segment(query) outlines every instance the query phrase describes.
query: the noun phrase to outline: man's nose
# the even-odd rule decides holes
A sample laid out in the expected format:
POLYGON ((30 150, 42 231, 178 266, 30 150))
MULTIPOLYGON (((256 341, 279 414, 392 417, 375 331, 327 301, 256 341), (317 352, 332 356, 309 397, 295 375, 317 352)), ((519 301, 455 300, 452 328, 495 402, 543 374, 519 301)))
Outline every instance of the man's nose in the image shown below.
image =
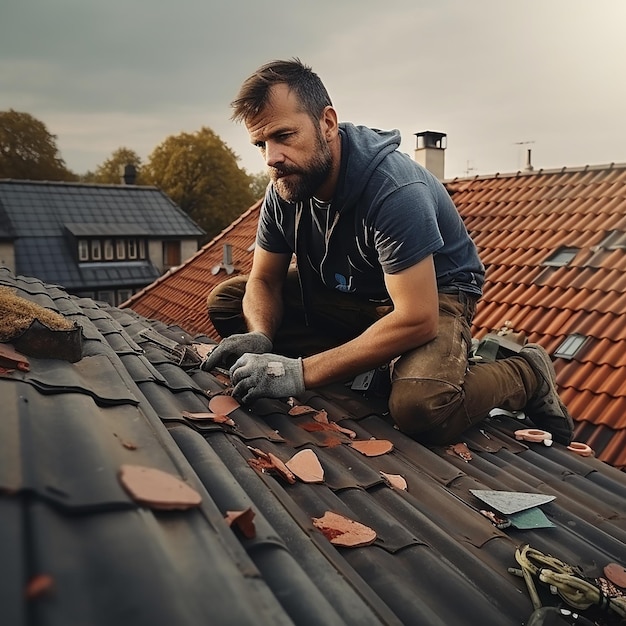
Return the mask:
POLYGON ((280 145, 272 142, 267 142, 265 146, 265 157, 266 165, 270 167, 274 167, 278 164, 284 162, 284 155, 280 145))

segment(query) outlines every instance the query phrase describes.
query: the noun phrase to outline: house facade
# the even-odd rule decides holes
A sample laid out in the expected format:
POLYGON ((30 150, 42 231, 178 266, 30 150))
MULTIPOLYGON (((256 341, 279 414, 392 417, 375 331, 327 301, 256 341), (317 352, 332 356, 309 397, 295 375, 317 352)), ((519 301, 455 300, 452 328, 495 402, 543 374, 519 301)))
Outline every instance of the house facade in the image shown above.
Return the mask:
POLYGON ((0 180, 0 264, 17 274, 35 277, 49 283, 60 284, 72 295, 88 297, 116 305, 126 300, 167 271, 178 266, 195 253, 204 231, 199 227, 161 191, 154 187, 12 180, 0 180))

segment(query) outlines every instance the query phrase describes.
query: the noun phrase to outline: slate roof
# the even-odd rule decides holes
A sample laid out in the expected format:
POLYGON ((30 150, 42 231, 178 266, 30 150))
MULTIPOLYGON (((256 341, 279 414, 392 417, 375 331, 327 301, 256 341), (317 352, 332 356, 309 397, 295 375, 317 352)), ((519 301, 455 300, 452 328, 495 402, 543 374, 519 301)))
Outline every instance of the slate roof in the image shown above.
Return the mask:
POLYGON ((71 291, 87 288, 133 286, 147 284, 159 277, 160 271, 148 260, 119 264, 97 263, 91 267, 77 263, 67 242, 68 232, 78 237, 91 236, 142 236, 161 239, 180 238, 197 238, 205 233, 158 188, 124 185, 99 185, 59 182, 0 180, 0 238, 14 240, 16 272, 24 275, 37 277, 46 282, 59 283, 71 291))
MULTIPOLYGON (((609 563, 626 564, 626 475, 593 457, 582 457, 557 444, 551 447, 516 440, 513 433, 521 424, 507 416, 495 415, 467 434, 462 455, 443 448, 426 448, 391 427, 381 403, 338 384, 303 396, 297 402, 326 412, 331 421, 355 432, 357 440, 389 440, 394 449, 383 456, 365 457, 351 447, 347 434, 324 430, 310 415, 290 416, 289 405, 277 400, 258 401, 253 411, 239 407, 229 414, 235 427, 192 417, 210 409, 211 400, 224 391, 227 381, 196 369, 182 369, 165 351, 141 335, 149 328, 184 345, 208 339, 119 308, 69 296, 63 289, 1 269, 0 284, 15 288, 19 295, 62 314, 80 325, 84 336, 83 358, 76 363, 30 357, 30 371, 1 370, 0 387, 3 406, 0 434, 4 452, 0 457, 0 623, 12 626, 54 624, 126 625, 269 624, 473 624, 505 626, 526 623, 533 610, 524 581, 507 570, 516 566, 515 548, 525 543, 576 567, 595 580, 609 563), (120 466, 128 464, 156 468, 182 479, 201 495, 201 505, 187 510, 157 510, 137 502, 119 483, 120 466), (486 506, 471 492, 477 489, 543 494, 556 498, 540 507, 552 527, 500 530, 478 511, 486 506), (314 450, 325 472, 323 484, 289 483, 275 473, 255 468, 253 448, 287 461, 299 450, 314 450), (378 537, 373 544, 354 548, 336 548, 312 523, 330 510, 373 528, 378 537), (256 533, 248 538, 223 520, 228 511, 253 510, 256 533), (392 488, 380 472, 403 476, 409 489, 392 488)), ((537 581, 541 601, 548 607, 564 604, 537 581)), ((617 624, 615 612, 604 623, 617 624)))
MULTIPOLYGON (((577 422, 576 439, 589 444, 600 458, 617 467, 626 468, 626 268, 626 164, 514 173, 451 180, 445 183, 477 245, 488 270, 483 297, 479 303, 473 331, 478 339, 510 322, 515 328, 553 353, 569 334, 580 334, 588 339, 574 359, 554 358, 561 394, 577 422), (565 267, 549 264, 551 255, 566 247, 576 255, 565 267)), ((172 324, 184 319, 191 331, 218 337, 205 314, 205 298, 210 289, 226 277, 225 271, 211 272, 221 259, 223 242, 231 242, 239 271, 246 272, 250 269, 259 206, 255 205, 183 266, 142 290, 125 304, 140 313, 172 324)))

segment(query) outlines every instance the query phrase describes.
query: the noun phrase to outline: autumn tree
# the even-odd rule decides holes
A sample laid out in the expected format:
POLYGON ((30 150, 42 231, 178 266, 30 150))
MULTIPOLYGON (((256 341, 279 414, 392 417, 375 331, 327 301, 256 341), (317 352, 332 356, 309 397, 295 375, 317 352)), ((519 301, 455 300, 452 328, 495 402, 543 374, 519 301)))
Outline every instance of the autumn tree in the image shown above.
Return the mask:
POLYGON ((207 238, 214 237, 257 200, 251 190, 252 178, 237 164, 238 156, 209 128, 203 127, 198 131, 169 137, 154 149, 142 171, 145 182, 159 187, 201 227, 207 232, 207 238))
POLYGON ((0 112, 0 178, 59 181, 72 181, 77 179, 76 175, 67 168, 64 161, 60 156, 56 143, 57 137, 49 132, 44 123, 27 113, 11 110, 0 112))
POLYGON ((251 185, 251 190, 256 200, 264 197, 265 192, 270 180, 269 174, 266 172, 261 172, 250 176, 252 180, 251 185))

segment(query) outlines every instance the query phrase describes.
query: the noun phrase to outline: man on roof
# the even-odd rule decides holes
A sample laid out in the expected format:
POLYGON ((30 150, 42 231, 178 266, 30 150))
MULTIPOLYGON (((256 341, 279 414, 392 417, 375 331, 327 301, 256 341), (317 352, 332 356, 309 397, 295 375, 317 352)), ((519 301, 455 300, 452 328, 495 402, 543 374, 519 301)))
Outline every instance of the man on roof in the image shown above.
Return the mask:
POLYGON ((208 315, 223 339, 201 366, 208 371, 221 364, 229 367, 234 396, 247 404, 261 397, 287 398, 328 383, 344 381, 391 362, 390 414, 401 431, 426 443, 443 444, 454 442, 463 431, 484 419, 496 406, 510 411, 524 410, 537 427, 551 432, 556 442, 570 443, 574 424, 556 389, 554 371, 549 355, 537 344, 526 344, 518 355, 488 363, 470 364, 471 324, 484 280, 484 266, 459 214, 444 186, 429 172, 399 150, 400 134, 340 122, 324 85, 311 68, 297 60, 267 62, 244 81, 233 103, 233 120, 244 122, 252 143, 259 148, 271 176, 260 214, 251 274, 225 280, 207 297, 208 315), (297 269, 290 266, 295 254, 297 269))

